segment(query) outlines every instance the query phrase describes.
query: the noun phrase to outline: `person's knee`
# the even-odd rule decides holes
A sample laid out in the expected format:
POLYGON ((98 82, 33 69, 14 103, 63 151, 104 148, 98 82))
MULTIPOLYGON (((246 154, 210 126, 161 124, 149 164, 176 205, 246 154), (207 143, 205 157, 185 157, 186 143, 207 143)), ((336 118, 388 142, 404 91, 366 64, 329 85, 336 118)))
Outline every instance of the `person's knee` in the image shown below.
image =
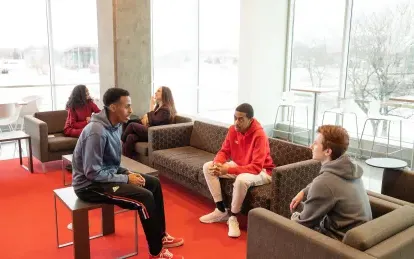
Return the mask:
POLYGON ((250 184, 250 182, 247 177, 243 174, 237 176, 233 185, 235 186, 233 187, 244 188, 246 189, 249 188, 250 184))
POLYGON ((210 161, 205 163, 204 162, 203 168, 203 172, 204 174, 209 173, 209 170, 208 169, 212 166, 213 162, 214 161, 210 161))

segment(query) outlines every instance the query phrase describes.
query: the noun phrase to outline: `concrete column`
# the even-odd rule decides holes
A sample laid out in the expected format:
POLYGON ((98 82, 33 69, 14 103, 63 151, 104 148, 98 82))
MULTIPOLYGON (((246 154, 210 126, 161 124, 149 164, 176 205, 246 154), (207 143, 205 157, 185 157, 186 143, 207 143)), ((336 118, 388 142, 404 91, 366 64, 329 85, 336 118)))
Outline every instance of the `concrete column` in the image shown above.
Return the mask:
POLYGON ((247 102, 251 104, 255 110, 255 116, 264 126, 273 124, 278 104, 283 91, 285 75, 285 64, 286 42, 288 15, 288 0, 241 0, 240 30, 239 83, 238 99, 240 103, 247 102))
POLYGON ((114 86, 123 88, 129 90, 132 100, 132 107, 135 114, 141 115, 148 111, 151 94, 151 76, 152 72, 151 63, 151 19, 150 0, 97 0, 98 22, 98 34, 99 44, 101 96, 110 87, 114 86))

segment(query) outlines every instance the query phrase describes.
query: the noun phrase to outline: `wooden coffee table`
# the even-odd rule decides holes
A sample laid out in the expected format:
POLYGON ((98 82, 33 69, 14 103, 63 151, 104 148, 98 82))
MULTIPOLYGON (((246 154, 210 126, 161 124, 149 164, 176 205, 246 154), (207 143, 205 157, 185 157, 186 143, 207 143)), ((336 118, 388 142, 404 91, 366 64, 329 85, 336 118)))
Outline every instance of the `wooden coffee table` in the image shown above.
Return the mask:
POLYGON ((29 135, 22 131, 12 131, 10 132, 4 132, 0 133, 0 142, 11 141, 18 141, 19 151, 20 165, 24 168, 32 173, 33 173, 33 161, 32 152, 31 139, 30 135, 29 135), (28 156, 28 167, 27 167, 23 164, 22 157, 22 153, 21 140, 23 140, 26 139, 28 140, 29 153, 28 156))
MULTIPOLYGON (((129 158, 122 155, 121 158, 121 167, 123 167, 127 169, 132 172, 136 173, 147 174, 153 176, 158 177, 158 170, 155 169, 145 165, 135 160, 129 158)), ((63 182, 64 186, 67 186, 72 184, 66 184, 65 169, 65 165, 69 163, 72 163, 72 159, 73 155, 71 153, 70 155, 66 155, 62 156, 62 168, 63 182)))

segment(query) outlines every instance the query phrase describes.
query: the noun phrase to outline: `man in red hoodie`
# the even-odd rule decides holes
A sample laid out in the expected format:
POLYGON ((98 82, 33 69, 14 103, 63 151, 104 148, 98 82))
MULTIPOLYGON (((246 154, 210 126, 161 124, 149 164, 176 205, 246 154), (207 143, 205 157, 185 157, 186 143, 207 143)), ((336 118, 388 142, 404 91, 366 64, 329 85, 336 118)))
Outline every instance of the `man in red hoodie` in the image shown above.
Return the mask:
POLYGON ((249 188, 250 187, 271 183, 271 173, 274 166, 270 153, 268 138, 259 122, 253 118, 254 114, 251 104, 243 103, 236 108, 234 116, 234 124, 230 128, 221 149, 217 154, 213 161, 205 163, 203 167, 203 172, 211 194, 216 204, 216 209, 211 213, 200 217, 200 221, 204 223, 212 223, 226 221, 229 227, 228 235, 231 237, 240 237, 240 231, 236 215, 240 212, 242 204, 249 188), (228 178, 235 179, 230 213, 225 207, 223 202, 219 178, 228 178))

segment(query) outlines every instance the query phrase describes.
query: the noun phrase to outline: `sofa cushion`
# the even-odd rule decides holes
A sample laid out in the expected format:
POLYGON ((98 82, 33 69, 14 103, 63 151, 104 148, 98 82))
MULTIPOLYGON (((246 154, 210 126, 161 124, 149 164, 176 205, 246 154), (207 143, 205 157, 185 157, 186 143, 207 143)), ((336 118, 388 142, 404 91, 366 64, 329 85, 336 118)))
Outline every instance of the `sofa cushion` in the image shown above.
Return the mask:
POLYGON ((54 152, 63 151, 74 150, 75 147, 78 139, 76 138, 71 137, 67 137, 63 134, 54 134, 48 136, 48 147, 49 151, 54 152))
POLYGON ((37 112, 34 115, 34 117, 46 123, 48 127, 48 134, 58 133, 62 133, 64 128, 64 127, 68 114, 66 110, 60 110, 58 111, 37 112))
POLYGON ((135 145, 135 151, 140 154, 144 156, 148 156, 148 144, 149 146, 148 142, 136 142, 135 145))
POLYGON ((364 251, 397 234, 414 225, 414 208, 410 206, 406 205, 397 209, 378 218, 361 225, 350 230, 346 234, 342 242, 359 250, 364 251))
POLYGON ((209 152, 215 154, 219 151, 226 136, 228 131, 228 127, 221 126, 199 121, 195 121, 194 123, 192 132, 190 140, 190 146, 209 152))
POLYGON ((169 149, 162 150, 158 150, 153 152, 154 163, 158 164, 174 172, 196 181, 199 181, 199 177, 200 171, 202 174, 202 168, 205 163, 214 159, 214 154, 193 147, 187 146, 185 147, 181 147, 169 149))
POLYGON ((310 148, 282 140, 271 138, 269 138, 270 153, 272 158, 275 165, 281 166, 307 160, 312 158, 312 152, 310 148))

